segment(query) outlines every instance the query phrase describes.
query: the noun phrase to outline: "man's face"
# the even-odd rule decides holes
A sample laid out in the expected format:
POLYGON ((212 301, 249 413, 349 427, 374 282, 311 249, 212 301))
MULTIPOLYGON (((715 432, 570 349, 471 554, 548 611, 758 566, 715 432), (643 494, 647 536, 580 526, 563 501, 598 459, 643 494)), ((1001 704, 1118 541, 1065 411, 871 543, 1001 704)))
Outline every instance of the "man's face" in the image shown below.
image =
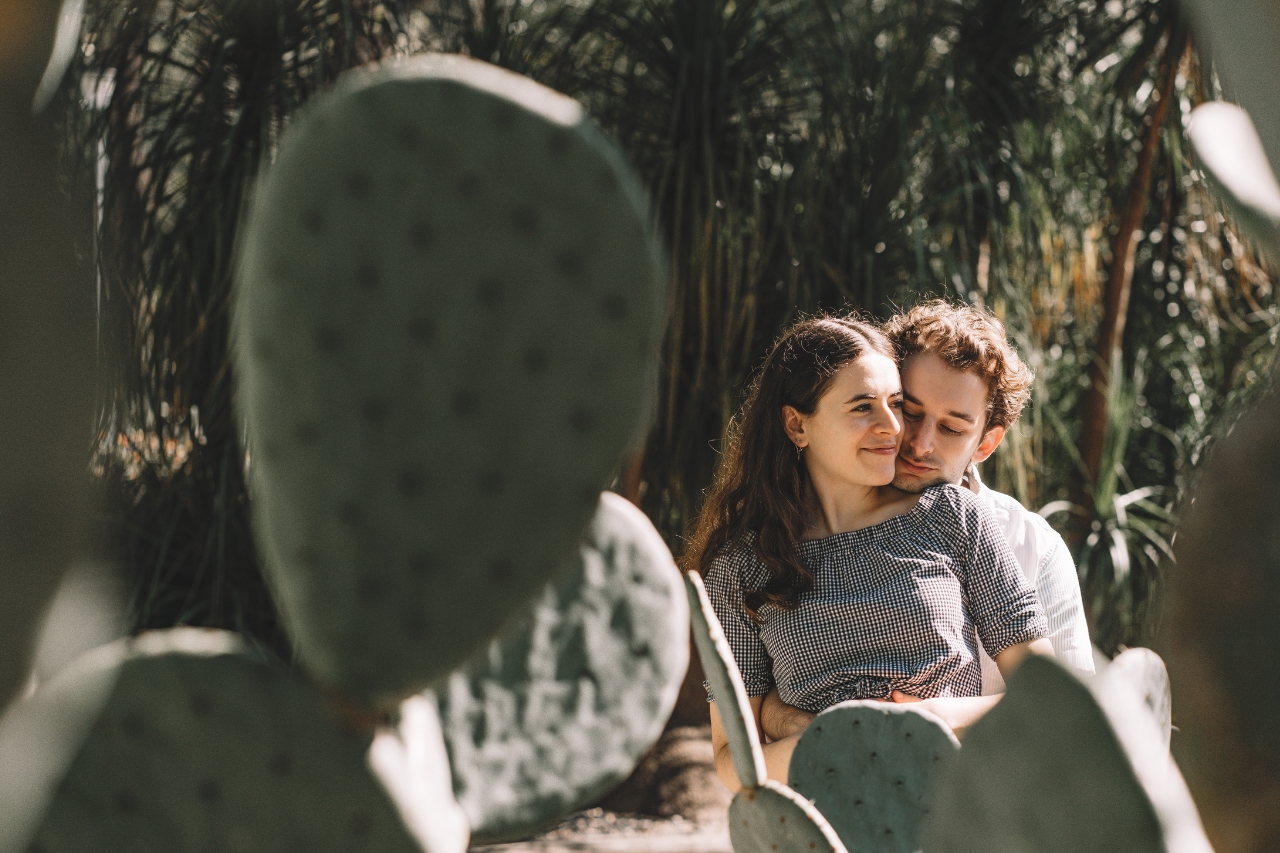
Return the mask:
POLYGON ((953 369, 934 353, 921 353, 908 358, 900 365, 903 391, 903 436, 896 464, 893 485, 907 492, 918 493, 931 486, 944 483, 959 484, 970 463, 982 461, 994 451, 1004 433, 1003 427, 986 428, 988 389, 986 382, 976 374, 953 369))

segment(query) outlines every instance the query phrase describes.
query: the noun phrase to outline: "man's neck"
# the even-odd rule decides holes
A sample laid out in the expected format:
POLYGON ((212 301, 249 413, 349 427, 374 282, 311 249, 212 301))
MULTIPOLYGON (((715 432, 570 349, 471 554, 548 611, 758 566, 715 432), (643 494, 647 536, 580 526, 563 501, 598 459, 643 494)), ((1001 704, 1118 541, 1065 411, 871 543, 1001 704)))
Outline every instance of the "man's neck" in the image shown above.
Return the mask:
POLYGON ((983 487, 978 471, 977 464, 971 463, 962 476, 960 483, 956 484, 968 489, 975 494, 979 494, 983 487))

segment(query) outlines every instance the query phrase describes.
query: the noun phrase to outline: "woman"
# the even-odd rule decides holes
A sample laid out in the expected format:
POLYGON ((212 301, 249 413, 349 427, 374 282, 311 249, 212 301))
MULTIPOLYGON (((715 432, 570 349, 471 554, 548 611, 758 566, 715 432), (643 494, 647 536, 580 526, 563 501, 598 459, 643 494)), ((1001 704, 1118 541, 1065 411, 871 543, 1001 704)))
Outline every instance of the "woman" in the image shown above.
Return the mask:
MULTIPOLYGON (((797 322, 778 340, 755 379, 739 417, 731 426, 727 450, 684 563, 702 576, 738 664, 759 727, 762 696, 776 683, 781 701, 811 714, 843 700, 918 697, 934 703, 960 702, 960 714, 943 717, 957 727, 985 709, 973 704, 981 689, 977 637, 1005 672, 1030 651, 1050 653, 1044 616, 1000 533, 973 496, 953 486, 938 486, 916 496, 891 488, 900 434, 901 385, 891 345, 878 328, 851 318, 823 316, 797 322)), ((731 789, 738 786, 713 696, 712 729, 718 775, 731 789)), ((797 734, 764 747, 771 778, 783 781, 797 734)))

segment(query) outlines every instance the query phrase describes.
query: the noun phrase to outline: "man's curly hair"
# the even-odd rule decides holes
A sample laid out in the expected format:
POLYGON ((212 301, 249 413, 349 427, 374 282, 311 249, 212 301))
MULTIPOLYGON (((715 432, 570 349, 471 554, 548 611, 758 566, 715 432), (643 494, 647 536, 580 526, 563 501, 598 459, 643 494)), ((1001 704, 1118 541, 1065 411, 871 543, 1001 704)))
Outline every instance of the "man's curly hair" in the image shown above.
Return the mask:
POLYGON ((895 315, 884 325, 884 331, 895 344, 900 362, 919 353, 934 353, 953 369, 975 373, 988 384, 987 427, 1001 426, 1007 428, 1016 423, 1030 395, 1029 391, 1034 375, 1009 343, 1002 323, 990 313, 973 305, 937 299, 918 304, 906 312, 895 315))

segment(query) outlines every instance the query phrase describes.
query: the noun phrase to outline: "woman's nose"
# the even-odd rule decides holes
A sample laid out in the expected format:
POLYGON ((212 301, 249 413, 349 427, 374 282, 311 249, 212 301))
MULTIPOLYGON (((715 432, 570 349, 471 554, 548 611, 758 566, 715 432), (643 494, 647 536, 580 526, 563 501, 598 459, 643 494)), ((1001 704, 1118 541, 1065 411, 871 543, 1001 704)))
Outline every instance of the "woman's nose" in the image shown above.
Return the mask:
POLYGON ((888 405, 884 405, 879 411, 880 416, 877 420, 876 426, 879 431, 891 435, 898 435, 902 430, 902 424, 896 411, 888 405))

